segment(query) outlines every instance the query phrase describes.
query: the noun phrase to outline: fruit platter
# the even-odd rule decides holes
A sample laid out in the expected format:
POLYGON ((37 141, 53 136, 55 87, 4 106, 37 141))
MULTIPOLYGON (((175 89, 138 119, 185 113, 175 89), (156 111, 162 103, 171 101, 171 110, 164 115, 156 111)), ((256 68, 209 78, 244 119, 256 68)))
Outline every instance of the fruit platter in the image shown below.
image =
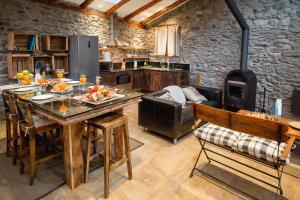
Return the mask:
POLYGON ((31 74, 28 70, 23 70, 21 73, 17 73, 16 78, 17 76, 19 84, 24 85, 28 85, 32 83, 33 79, 33 76, 35 75, 31 74))
POLYGON ((91 88, 89 88, 89 92, 83 95, 83 97, 82 101, 90 104, 97 105, 111 101, 124 97, 126 95, 116 93, 116 91, 105 89, 107 88, 95 86, 91 88))
POLYGON ((51 91, 51 92, 56 93, 61 93, 66 92, 64 93, 69 92, 73 90, 73 87, 70 85, 66 83, 58 83, 54 85, 51 91))

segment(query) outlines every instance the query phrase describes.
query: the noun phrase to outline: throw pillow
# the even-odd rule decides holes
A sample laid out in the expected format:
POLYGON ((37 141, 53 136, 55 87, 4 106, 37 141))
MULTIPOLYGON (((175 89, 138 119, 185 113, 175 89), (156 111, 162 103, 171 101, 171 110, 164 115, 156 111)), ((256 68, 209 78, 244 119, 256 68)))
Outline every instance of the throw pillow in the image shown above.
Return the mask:
POLYGON ((203 101, 207 100, 204 96, 197 91, 194 87, 190 86, 182 89, 184 94, 185 94, 185 97, 189 100, 193 102, 197 102, 201 103, 203 101))
POLYGON ((183 105, 187 104, 186 103, 186 98, 181 88, 177 86, 167 86, 169 87, 165 87, 164 90, 167 90, 175 101, 182 104, 183 105))

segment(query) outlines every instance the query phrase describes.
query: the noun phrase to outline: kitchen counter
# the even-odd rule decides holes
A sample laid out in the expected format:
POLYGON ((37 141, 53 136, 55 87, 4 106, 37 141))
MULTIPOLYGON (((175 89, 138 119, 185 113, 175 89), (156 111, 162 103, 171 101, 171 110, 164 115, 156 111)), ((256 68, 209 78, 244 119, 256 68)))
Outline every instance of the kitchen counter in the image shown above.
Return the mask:
POLYGON ((106 72, 117 72, 132 71, 144 70, 145 69, 150 70, 161 71, 174 72, 183 71, 183 69, 175 68, 163 68, 159 67, 145 66, 141 66, 143 67, 133 68, 127 68, 124 70, 119 69, 107 70, 102 70, 101 72, 105 73, 106 72))

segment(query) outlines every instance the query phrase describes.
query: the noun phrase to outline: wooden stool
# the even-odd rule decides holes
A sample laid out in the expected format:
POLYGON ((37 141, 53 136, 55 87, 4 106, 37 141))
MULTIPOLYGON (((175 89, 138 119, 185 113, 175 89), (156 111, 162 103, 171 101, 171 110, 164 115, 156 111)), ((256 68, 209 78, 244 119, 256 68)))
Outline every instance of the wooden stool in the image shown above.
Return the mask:
MULTIPOLYGON (((132 177, 132 167, 131 160, 129 139, 128 124, 128 120, 126 116, 119 114, 115 113, 111 113, 107 115, 89 120, 88 122, 87 135, 86 157, 85 164, 85 181, 87 181, 89 172, 89 162, 97 156, 102 154, 104 162, 104 197, 108 199, 109 193, 109 173, 126 162, 127 162, 128 177, 131 181, 132 177), (121 133, 122 133, 118 139, 122 139, 122 145, 124 140, 125 147, 125 158, 124 156, 120 159, 116 160, 112 159, 111 154, 111 136, 113 133, 116 138, 119 134, 114 133, 117 129, 121 133), (93 128, 96 130, 98 129, 102 130, 103 134, 103 147, 104 153, 100 152, 95 154, 91 156, 91 144, 94 140, 98 140, 100 137, 92 138, 92 135, 94 135, 93 128)), ((123 152, 123 146, 122 149, 117 150, 123 152)))
POLYGON ((18 130, 18 117, 16 104, 14 96, 10 94, 4 90, 2 93, 3 98, 4 102, 4 106, 6 121, 6 143, 7 147, 6 156, 10 156, 12 152, 13 161, 13 165, 17 165, 16 164, 18 149, 18 141, 19 137, 18 130))

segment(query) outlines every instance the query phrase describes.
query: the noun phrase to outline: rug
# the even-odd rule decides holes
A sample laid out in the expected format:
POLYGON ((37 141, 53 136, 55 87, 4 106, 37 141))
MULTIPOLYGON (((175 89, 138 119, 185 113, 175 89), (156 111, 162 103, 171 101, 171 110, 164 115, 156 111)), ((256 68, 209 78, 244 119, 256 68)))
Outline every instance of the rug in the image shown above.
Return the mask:
MULTIPOLYGON (((33 186, 29 186, 29 178, 28 169, 25 169, 25 173, 22 175, 20 175, 19 170, 19 164, 12 166, 12 157, 6 157, 6 154, 0 154, 0 199, 13 199, 28 200, 39 199, 45 196, 55 190, 59 187, 65 184, 65 176, 63 159, 60 158, 43 163, 37 166, 36 175, 33 186)), ((144 144, 132 138, 130 138, 131 151, 135 150, 144 144)), ((100 159, 91 163, 90 167, 91 171, 93 171, 103 166, 100 159)))
MULTIPOLYGON (((239 176, 213 164, 201 164, 201 165, 196 168, 200 168, 202 172, 195 170, 195 175, 199 175, 207 180, 212 182, 226 190, 231 191, 232 191, 233 188, 235 192, 239 196, 238 194, 242 195, 241 197, 246 196, 252 199, 266 200, 275 199, 276 194, 274 188, 274 191, 269 190, 265 188, 239 176)), ((277 200, 285 200, 287 199, 279 194, 278 193, 277 200)))

